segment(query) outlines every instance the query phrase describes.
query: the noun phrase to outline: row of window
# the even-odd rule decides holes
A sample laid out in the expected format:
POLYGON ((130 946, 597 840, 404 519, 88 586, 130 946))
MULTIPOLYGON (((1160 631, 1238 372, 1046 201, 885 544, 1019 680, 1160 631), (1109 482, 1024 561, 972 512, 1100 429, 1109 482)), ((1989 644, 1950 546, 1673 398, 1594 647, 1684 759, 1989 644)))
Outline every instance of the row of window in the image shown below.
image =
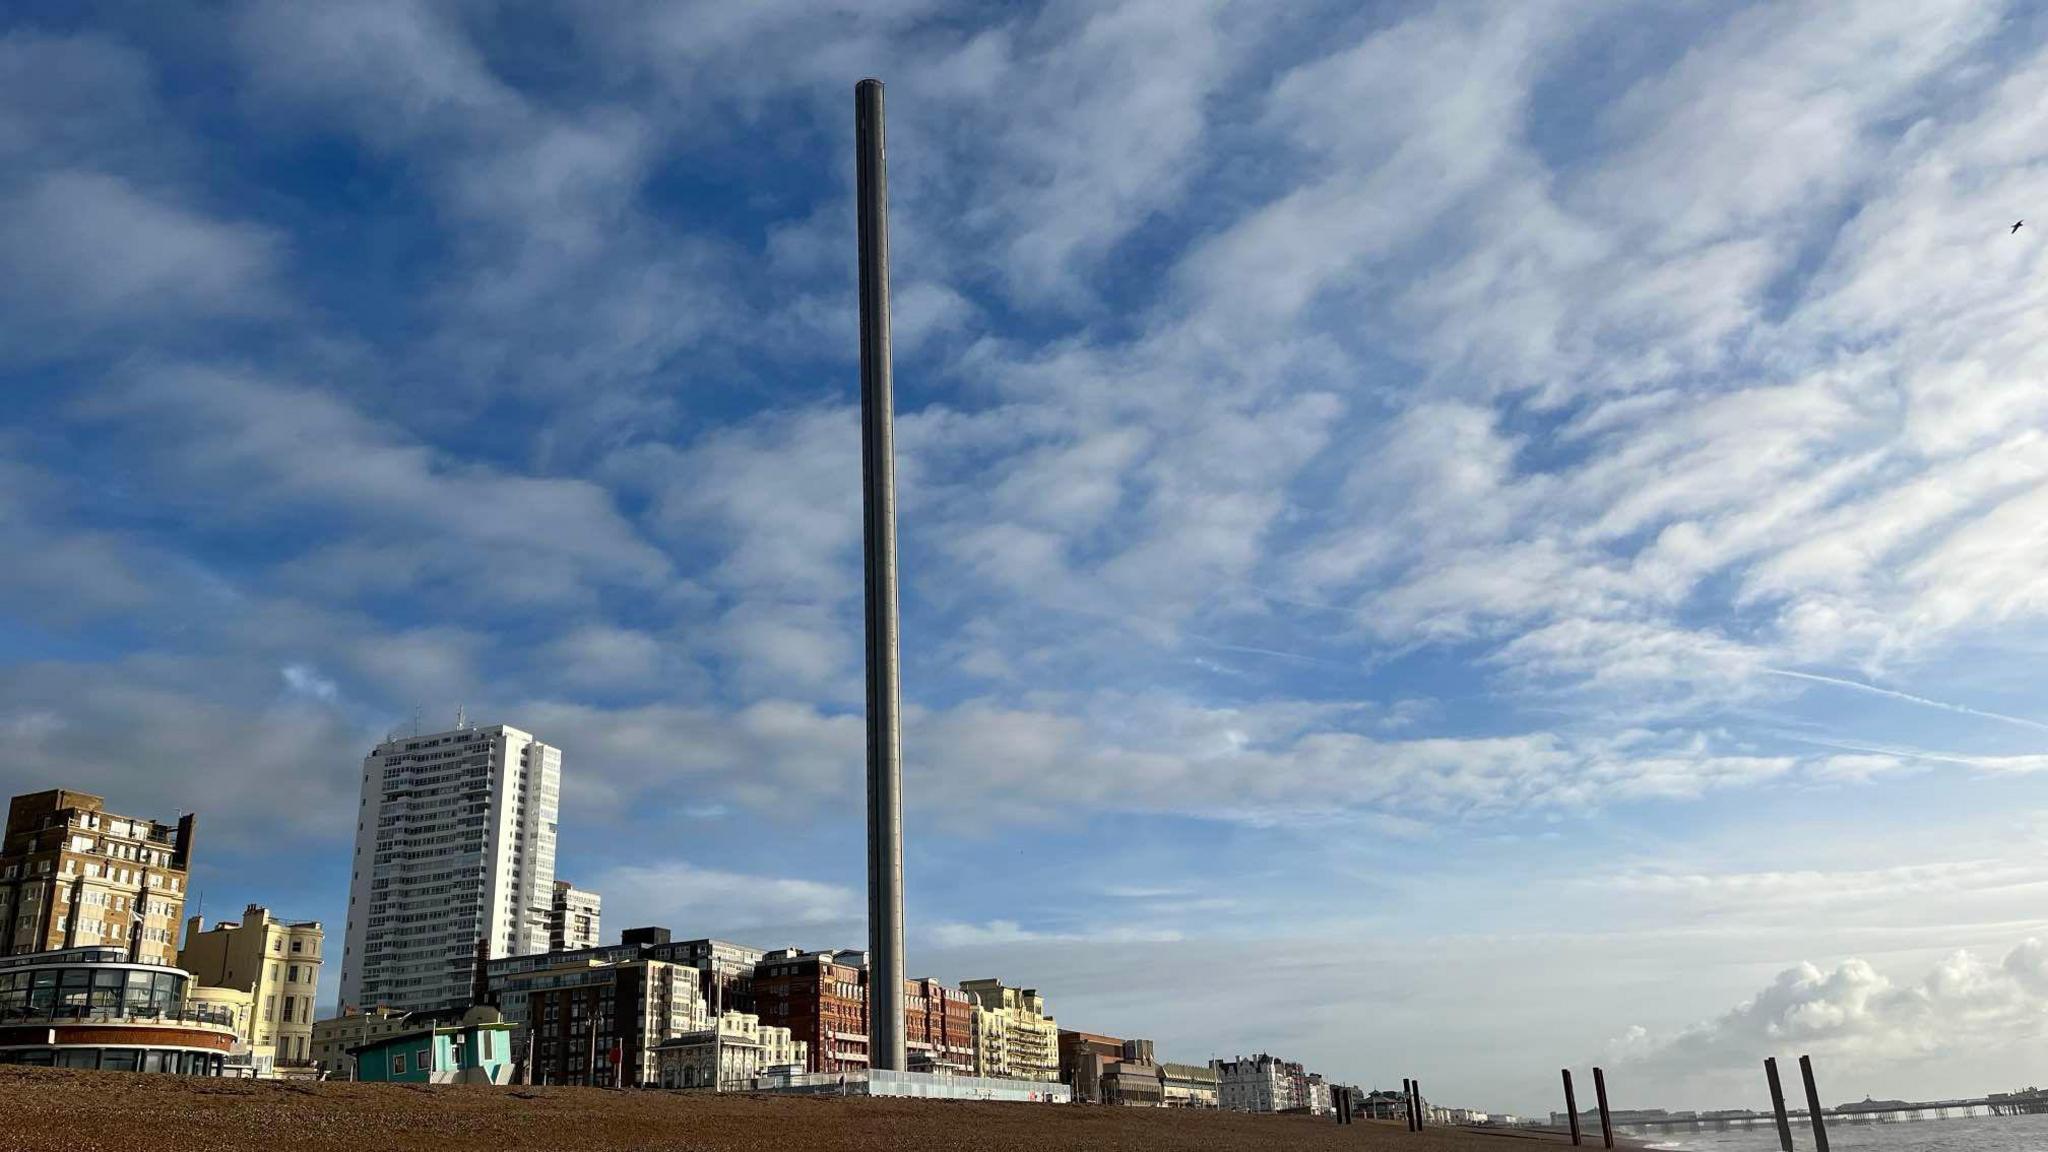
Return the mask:
POLYGON ((144 1072, 217 1077, 222 1074, 225 1059, 221 1054, 178 1050, 123 1048, 67 1048, 25 1048, 0 1050, 0 1065, 14 1065, 144 1072))

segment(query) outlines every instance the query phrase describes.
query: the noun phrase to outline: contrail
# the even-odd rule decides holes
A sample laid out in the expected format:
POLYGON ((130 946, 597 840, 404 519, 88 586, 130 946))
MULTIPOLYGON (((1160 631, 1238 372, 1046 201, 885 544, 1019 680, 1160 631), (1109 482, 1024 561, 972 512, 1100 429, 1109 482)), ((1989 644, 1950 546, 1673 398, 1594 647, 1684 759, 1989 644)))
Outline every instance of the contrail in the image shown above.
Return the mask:
POLYGON ((1763 668, 1766 674, 1841 687, 1899 700, 1922 706, 1998 721, 2042 731, 2048 731, 2048 724, 2029 719, 1991 712, 1884 688, 1854 680, 1776 668, 1763 668))

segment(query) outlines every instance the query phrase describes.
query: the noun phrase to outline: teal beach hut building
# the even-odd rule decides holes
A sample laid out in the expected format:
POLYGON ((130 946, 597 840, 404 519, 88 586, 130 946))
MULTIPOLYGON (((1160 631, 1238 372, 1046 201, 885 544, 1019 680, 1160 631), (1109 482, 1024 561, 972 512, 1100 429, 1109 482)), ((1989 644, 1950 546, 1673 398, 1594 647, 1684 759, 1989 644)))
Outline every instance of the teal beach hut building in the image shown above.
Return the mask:
POLYGON ((356 1078, 363 1082, 435 1084, 508 1084, 512 1082, 512 1025, 504 1022, 495 1009, 477 1008, 465 1014, 460 1023, 422 1028, 349 1049, 356 1062, 356 1078))

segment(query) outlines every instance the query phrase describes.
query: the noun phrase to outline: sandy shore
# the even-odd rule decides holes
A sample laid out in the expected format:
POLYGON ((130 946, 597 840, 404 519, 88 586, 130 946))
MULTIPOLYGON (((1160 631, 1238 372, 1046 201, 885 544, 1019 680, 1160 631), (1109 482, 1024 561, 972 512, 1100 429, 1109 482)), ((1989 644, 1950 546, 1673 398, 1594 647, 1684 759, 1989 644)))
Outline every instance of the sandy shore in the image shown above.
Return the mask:
POLYGON ((256 1082, 0 1067, 0 1149, 22 1152, 280 1152, 374 1152, 385 1149, 481 1152, 660 1150, 664 1152, 945 1152, 986 1149, 1093 1150, 1128 1152, 1427 1149, 1431 1152, 1515 1152, 1569 1144, 1544 1134, 1442 1129, 1411 1135, 1399 1124, 1363 1122, 1343 1128, 1326 1119, 1070 1106, 620 1092, 573 1088, 493 1088, 256 1082))

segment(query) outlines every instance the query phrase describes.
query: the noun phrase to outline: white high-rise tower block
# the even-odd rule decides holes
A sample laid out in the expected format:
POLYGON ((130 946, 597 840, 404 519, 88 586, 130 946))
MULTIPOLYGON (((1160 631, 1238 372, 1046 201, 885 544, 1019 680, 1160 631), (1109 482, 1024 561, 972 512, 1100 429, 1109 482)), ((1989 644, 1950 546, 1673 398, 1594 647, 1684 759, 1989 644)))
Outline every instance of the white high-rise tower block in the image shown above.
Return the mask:
POLYGON ((494 957, 546 952, 553 899, 561 752, 518 729, 500 725, 394 739, 379 745, 365 758, 340 990, 343 1011, 385 1005, 402 1010, 432 1009, 466 1003, 471 995, 480 938, 494 957))

